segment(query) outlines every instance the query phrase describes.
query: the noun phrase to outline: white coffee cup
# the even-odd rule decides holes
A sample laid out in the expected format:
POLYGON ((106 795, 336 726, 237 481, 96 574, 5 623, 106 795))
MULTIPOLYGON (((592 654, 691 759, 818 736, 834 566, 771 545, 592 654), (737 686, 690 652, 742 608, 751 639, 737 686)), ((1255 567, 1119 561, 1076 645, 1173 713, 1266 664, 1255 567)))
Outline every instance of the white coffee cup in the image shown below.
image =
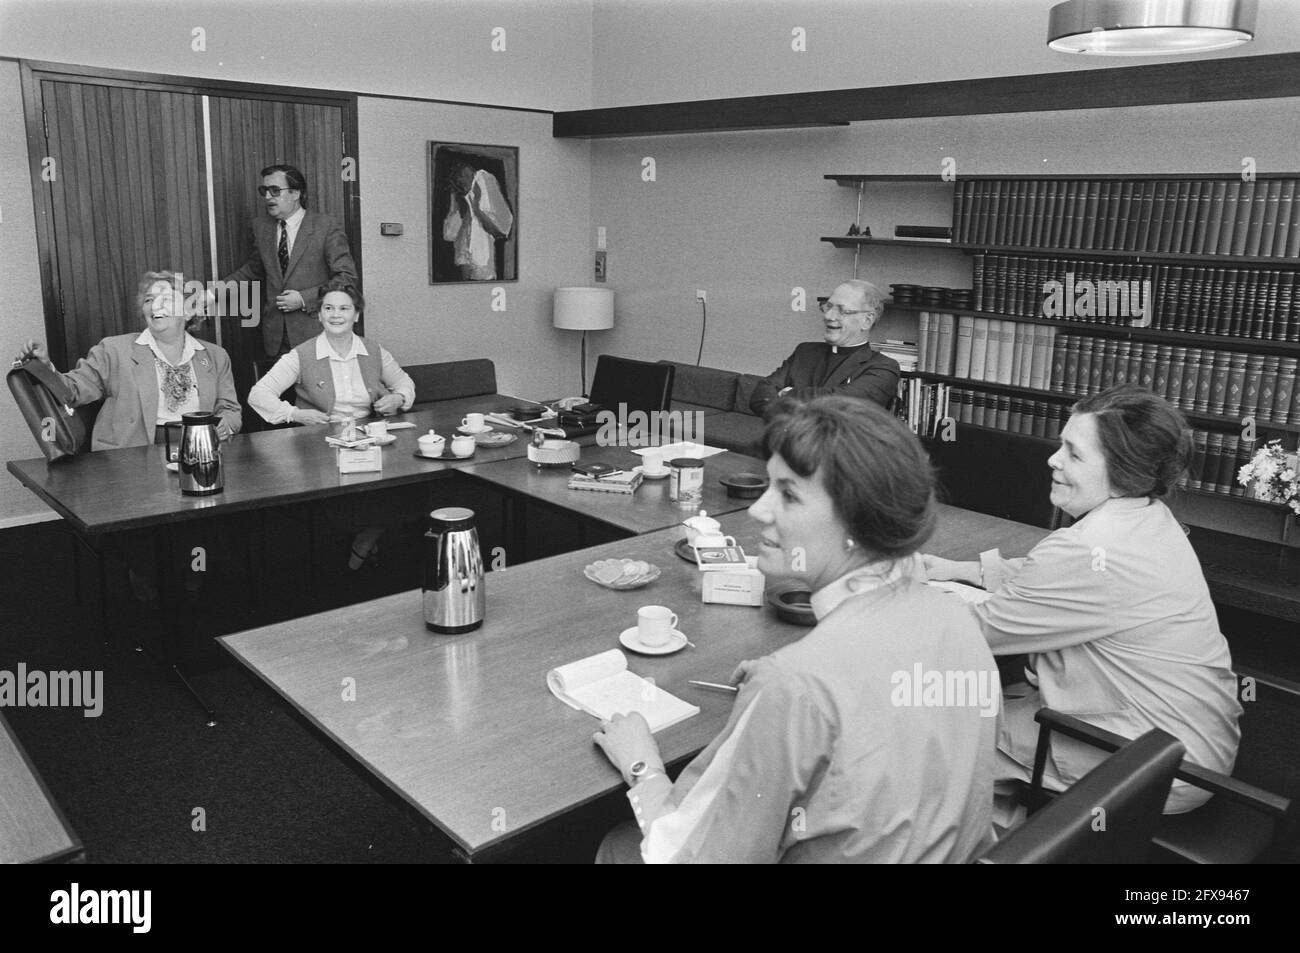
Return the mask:
POLYGON ((474 432, 479 432, 485 429, 485 418, 483 413, 470 413, 465 416, 462 421, 462 427, 467 430, 474 432))
POLYGON ((662 452, 658 449, 647 449, 641 454, 643 462, 642 465, 643 472, 651 474, 657 474, 661 472, 665 469, 662 452))
POLYGON ((441 456, 444 451, 445 445, 445 439, 431 430, 426 434, 419 437, 418 442, 420 453, 426 456, 441 456))
POLYGON ((473 454, 475 447, 475 440, 473 436, 464 434, 458 434, 453 437, 451 441, 451 452, 457 457, 467 457, 473 454))
POLYGON ((368 436, 382 439, 388 435, 388 424, 386 420, 381 420, 368 423, 365 426, 365 430, 368 436))
POLYGON ((658 605, 642 606, 638 611, 638 636, 641 643, 648 647, 657 647, 666 644, 672 637, 678 623, 678 616, 667 607, 658 605))

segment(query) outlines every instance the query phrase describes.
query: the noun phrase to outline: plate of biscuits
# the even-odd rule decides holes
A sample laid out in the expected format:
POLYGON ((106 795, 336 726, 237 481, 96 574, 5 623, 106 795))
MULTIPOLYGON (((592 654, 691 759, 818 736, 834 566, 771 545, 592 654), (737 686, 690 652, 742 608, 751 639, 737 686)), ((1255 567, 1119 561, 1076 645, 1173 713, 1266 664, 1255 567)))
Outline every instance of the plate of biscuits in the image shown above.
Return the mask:
POLYGON ((617 590, 626 590, 639 588, 657 579, 661 573, 660 568, 646 561, 625 558, 601 560, 585 566, 584 574, 588 579, 604 587, 617 590))

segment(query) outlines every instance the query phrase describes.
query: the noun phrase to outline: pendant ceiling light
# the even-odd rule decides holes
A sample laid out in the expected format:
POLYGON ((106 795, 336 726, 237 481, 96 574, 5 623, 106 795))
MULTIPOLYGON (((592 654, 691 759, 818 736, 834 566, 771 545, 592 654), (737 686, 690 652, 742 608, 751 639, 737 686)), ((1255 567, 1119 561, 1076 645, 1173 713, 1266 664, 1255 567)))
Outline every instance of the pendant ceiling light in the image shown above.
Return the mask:
POLYGON ((1191 53, 1227 48, 1253 40, 1257 0, 1067 0, 1051 8, 1047 44, 1059 52, 1137 56, 1191 53))

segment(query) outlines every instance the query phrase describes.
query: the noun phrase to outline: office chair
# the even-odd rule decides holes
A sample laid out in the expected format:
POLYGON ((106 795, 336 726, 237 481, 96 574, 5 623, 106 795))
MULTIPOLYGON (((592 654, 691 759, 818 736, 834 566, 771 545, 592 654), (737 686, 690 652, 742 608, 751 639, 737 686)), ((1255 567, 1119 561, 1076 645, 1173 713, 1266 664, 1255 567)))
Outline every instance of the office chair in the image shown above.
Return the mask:
MULTIPOLYGON (((1149 859, 1154 862, 1212 864, 1253 862, 1294 829, 1300 801, 1283 797, 1215 771, 1185 762, 1175 772, 1175 778, 1213 793, 1211 800, 1191 812, 1162 816, 1153 837, 1149 859)), ((1128 743, 1127 739, 1046 707, 1035 715, 1041 727, 1038 750, 1044 759, 1052 730, 1106 751, 1115 751, 1128 743)))
POLYGON ((670 410, 675 369, 669 364, 654 363, 602 355, 598 359, 591 387, 590 402, 616 412, 621 404, 625 404, 628 413, 638 410, 647 413, 670 410))
MULTIPOLYGON (((1057 864, 1140 863, 1145 859, 1176 771, 1185 751, 1181 742, 1164 731, 1152 730, 1133 742, 1129 742, 1002 839, 975 862, 983 864, 1057 864)), ((1040 742, 1035 773, 1039 784, 1046 749, 1040 742)))

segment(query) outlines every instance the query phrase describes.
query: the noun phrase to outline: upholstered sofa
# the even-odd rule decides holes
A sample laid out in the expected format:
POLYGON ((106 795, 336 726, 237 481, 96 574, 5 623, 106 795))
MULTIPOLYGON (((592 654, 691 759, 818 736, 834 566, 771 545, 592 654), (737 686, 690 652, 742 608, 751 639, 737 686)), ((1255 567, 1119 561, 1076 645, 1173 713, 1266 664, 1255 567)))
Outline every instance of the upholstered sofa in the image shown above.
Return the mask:
POLYGON ((702 413, 695 438, 700 442, 751 455, 757 455, 763 430, 763 420, 749 411, 749 402, 755 387, 762 377, 715 368, 698 366, 669 361, 660 361, 674 367, 672 411, 702 413))

